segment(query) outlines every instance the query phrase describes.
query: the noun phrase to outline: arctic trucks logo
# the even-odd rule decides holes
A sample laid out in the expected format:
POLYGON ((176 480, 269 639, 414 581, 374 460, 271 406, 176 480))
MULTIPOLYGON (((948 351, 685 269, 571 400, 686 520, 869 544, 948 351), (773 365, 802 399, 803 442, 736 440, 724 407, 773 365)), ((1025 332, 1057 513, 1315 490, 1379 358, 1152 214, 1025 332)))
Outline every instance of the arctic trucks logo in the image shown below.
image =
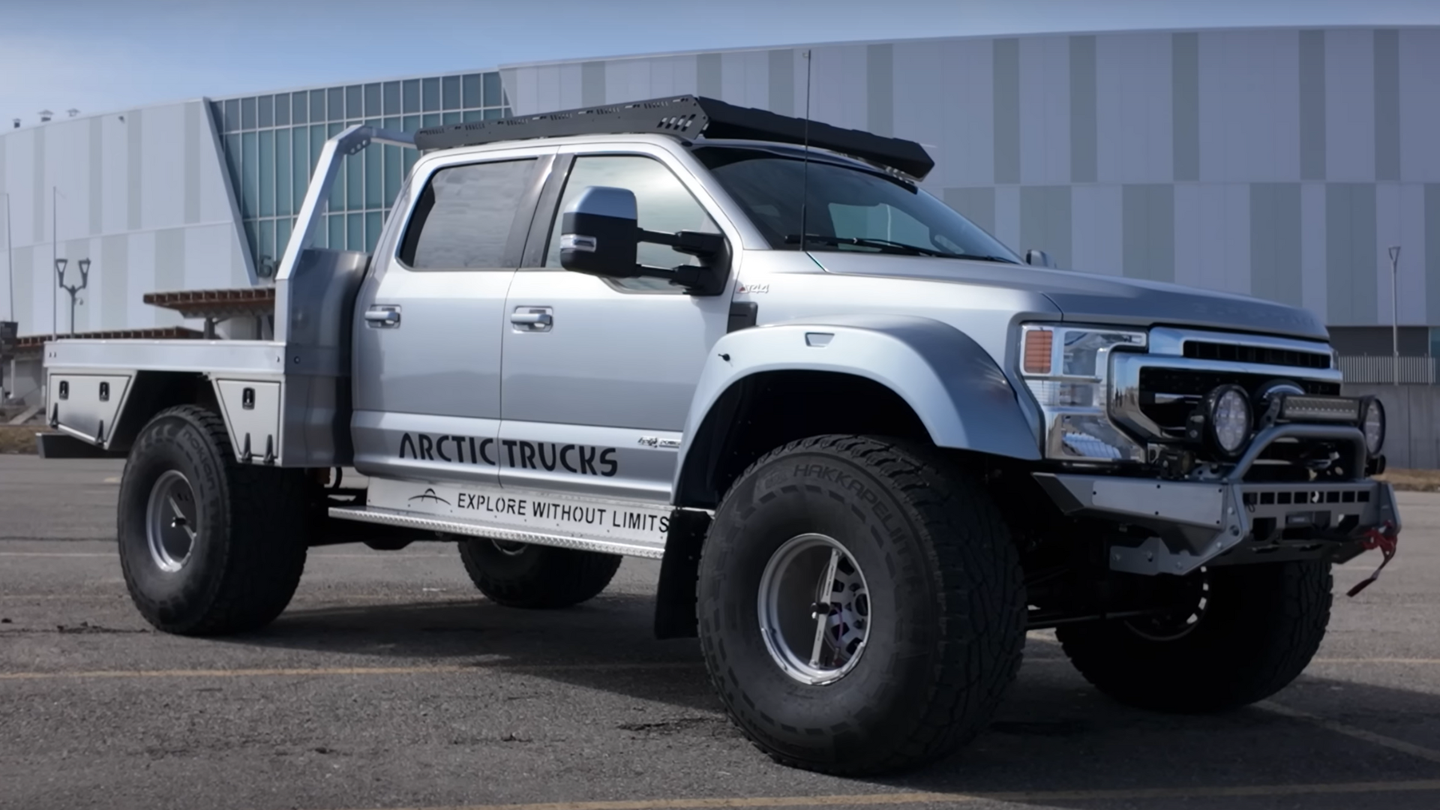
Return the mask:
POLYGON ((450 502, 438 496, 433 488, 428 488, 422 493, 408 498, 409 503, 418 501, 425 502, 434 502, 450 506, 450 502))
POLYGON ((437 436, 421 433, 412 434, 407 432, 401 436, 399 457, 428 461, 550 471, 562 470, 574 474, 614 477, 617 473, 616 448, 584 445, 445 435, 437 436))

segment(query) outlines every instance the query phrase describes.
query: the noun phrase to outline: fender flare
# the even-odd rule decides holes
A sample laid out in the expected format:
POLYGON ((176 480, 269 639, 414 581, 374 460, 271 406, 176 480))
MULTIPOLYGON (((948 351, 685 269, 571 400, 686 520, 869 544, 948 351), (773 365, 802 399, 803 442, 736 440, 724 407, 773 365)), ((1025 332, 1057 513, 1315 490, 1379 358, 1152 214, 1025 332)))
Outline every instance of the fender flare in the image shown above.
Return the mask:
POLYGON ((1030 399, 1018 396, 1009 379, 985 349, 954 326, 927 317, 897 315, 869 316, 860 315, 798 320, 740 330, 726 335, 716 343, 705 363, 686 422, 672 492, 679 493, 688 457, 717 402, 737 383, 755 374, 787 370, 833 372, 867 378, 893 391, 916 413, 935 445, 1030 461, 1040 461, 1040 414, 1030 399))

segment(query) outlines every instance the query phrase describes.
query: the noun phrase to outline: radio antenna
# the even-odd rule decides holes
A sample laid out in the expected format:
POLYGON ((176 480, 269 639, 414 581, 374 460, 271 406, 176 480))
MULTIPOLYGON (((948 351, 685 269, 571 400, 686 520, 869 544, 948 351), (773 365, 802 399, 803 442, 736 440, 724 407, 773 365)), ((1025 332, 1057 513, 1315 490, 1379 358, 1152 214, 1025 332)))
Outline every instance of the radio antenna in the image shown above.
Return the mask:
POLYGON ((806 90, 803 138, 802 196, 801 203, 800 234, 800 250, 805 253, 807 240, 808 186, 809 144, 809 129, 811 114, 811 100, 812 50, 808 49, 802 53, 806 62, 806 90))

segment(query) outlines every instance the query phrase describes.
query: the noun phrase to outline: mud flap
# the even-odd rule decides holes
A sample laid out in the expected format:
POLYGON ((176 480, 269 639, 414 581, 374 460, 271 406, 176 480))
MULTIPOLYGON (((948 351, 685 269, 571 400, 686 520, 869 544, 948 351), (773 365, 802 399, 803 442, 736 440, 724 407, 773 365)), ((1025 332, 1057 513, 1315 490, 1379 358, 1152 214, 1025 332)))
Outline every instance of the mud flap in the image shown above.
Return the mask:
POLYGON ((698 635, 696 611, 698 571, 702 547, 711 521, 709 513, 699 511, 678 509, 672 513, 667 536, 656 600, 654 631, 657 639, 692 638, 698 635))

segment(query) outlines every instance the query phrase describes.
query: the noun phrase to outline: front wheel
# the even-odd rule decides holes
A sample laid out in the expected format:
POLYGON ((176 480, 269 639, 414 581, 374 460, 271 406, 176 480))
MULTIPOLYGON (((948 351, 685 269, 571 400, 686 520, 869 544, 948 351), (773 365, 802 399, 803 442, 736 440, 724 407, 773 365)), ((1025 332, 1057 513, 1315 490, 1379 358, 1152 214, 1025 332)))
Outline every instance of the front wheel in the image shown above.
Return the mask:
POLYGON ((701 645, 710 677, 732 718, 757 747, 785 765, 840 774, 871 774, 919 766, 952 752, 985 727, 1018 670, 1024 638, 1025 601, 1020 564, 998 512, 981 485, 936 451, 852 436, 828 436, 793 443, 760 459, 736 481, 719 507, 702 552, 698 592, 701 645))
POLYGON ((1090 683, 1116 700, 1142 708, 1181 713, 1211 712, 1247 705, 1271 696, 1294 680, 1306 668, 1325 635, 1332 600, 1330 564, 1324 560, 1221 567, 1174 579, 1174 586, 1188 596, 1185 609, 1157 617, 1080 624, 1058 627, 1056 634, 1071 662, 1090 683))

